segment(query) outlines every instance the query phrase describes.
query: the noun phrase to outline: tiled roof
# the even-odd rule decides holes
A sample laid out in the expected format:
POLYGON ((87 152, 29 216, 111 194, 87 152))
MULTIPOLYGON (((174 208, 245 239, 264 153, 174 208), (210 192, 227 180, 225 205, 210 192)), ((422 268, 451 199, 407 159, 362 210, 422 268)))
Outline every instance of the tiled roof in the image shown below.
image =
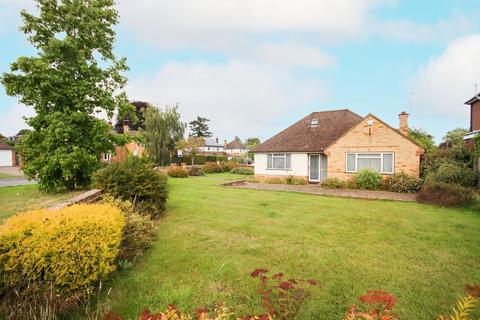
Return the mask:
POLYGON ((258 146, 252 151, 257 152, 318 152, 322 151, 328 146, 339 138, 343 134, 354 126, 358 124, 362 121, 362 117, 347 109, 326 111, 318 112, 314 112, 279 133, 258 146))
POLYGON ((0 140, 0 150, 13 150, 14 148, 10 145, 0 140))
POLYGON ((224 147, 224 144, 216 141, 216 139, 210 137, 206 137, 205 139, 204 137, 205 142, 205 146, 216 147, 224 147))
POLYGON ((247 147, 246 145, 242 143, 237 140, 234 140, 232 141, 226 145, 226 148, 229 149, 247 149, 247 147))

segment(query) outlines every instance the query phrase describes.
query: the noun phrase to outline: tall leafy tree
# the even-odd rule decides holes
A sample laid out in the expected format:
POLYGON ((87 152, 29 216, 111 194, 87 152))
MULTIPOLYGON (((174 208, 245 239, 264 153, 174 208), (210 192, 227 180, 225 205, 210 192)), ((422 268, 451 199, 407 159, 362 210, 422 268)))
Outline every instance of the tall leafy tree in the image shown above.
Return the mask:
POLYGON ((434 139, 434 137, 421 128, 409 128, 408 133, 409 138, 413 139, 416 142, 425 148, 426 153, 432 152, 436 149, 436 145, 434 139))
POLYGON ((176 143, 176 147, 184 152, 189 154, 191 156, 192 166, 195 162, 195 157, 198 152, 199 152, 200 148, 201 147, 205 145, 205 139, 202 137, 189 136, 187 139, 183 139, 179 141, 176 143))
POLYGON ((113 151, 115 139, 106 123, 94 116, 101 111, 105 112, 110 118, 118 107, 123 112, 131 108, 122 90, 126 82, 123 72, 128 69, 125 58, 117 59, 113 53, 115 38, 114 25, 118 24, 118 14, 113 0, 35 0, 39 13, 35 15, 22 10, 23 26, 19 29, 26 34, 29 42, 36 48, 36 55, 29 57, 22 56, 11 64, 11 71, 2 75, 1 80, 8 95, 18 97, 21 103, 34 108, 36 115, 25 120, 33 129, 22 137, 21 151, 24 162, 24 172, 30 178, 37 178, 42 190, 53 191, 63 188, 71 189, 89 184, 92 172, 98 167, 100 153, 113 151))
POLYGON ((123 128, 124 120, 128 120, 129 126, 132 130, 146 130, 146 112, 150 105, 148 102, 140 101, 132 101, 131 104, 135 110, 133 113, 128 110, 121 110, 127 113, 119 113, 117 116, 115 126, 115 131, 119 133, 123 133, 123 128))
POLYGON ((251 137, 246 139, 246 144, 249 150, 251 150, 261 143, 260 139, 255 137, 251 137))
POLYGON ((175 150, 176 143, 183 138, 185 132, 186 124, 180 121, 180 115, 177 106, 171 107, 167 106, 164 110, 154 107, 148 107, 145 116, 145 139, 147 152, 156 164, 164 166, 170 164, 172 156, 175 150))
POLYGON ((465 143, 464 137, 469 131, 469 130, 462 128, 457 128, 447 132, 443 138, 442 147, 446 147, 461 146, 465 145, 466 141, 465 143))
POLYGON ((195 136, 196 137, 211 137, 213 134, 209 131, 209 127, 208 123, 210 120, 206 118, 198 116, 197 115, 197 119, 190 122, 189 123, 189 127, 191 131, 191 135, 195 136))

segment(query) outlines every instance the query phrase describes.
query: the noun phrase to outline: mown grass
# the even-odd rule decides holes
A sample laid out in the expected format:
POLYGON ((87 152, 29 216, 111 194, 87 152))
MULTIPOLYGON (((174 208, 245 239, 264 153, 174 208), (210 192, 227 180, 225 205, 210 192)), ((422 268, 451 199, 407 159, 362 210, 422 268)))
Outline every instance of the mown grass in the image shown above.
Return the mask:
POLYGON ((0 221, 1 221, 16 213, 28 210, 47 207, 54 205, 55 203, 63 201, 80 193, 82 191, 66 192, 54 194, 49 194, 39 191, 37 185, 22 185, 24 186, 6 187, 0 187, 0 221))
POLYGON ((341 319, 350 304, 357 303, 357 297, 365 293, 367 289, 383 289, 398 297, 397 311, 401 319, 435 319, 437 315, 448 312, 458 296, 463 293, 463 284, 480 283, 480 213, 468 210, 447 209, 414 203, 336 198, 284 192, 245 190, 217 186, 224 179, 242 178, 238 176, 218 174, 201 178, 169 179, 171 194, 165 216, 161 219, 157 242, 144 257, 129 270, 121 272, 114 278, 112 291, 109 297, 112 307, 126 319, 135 319, 142 309, 160 310, 170 303, 176 304, 182 309, 189 310, 223 301, 242 315, 258 312, 260 303, 256 291, 256 282, 248 276, 254 268, 263 267, 276 272, 281 271, 292 277, 317 279, 321 285, 313 289, 311 297, 302 310, 300 319, 341 319))

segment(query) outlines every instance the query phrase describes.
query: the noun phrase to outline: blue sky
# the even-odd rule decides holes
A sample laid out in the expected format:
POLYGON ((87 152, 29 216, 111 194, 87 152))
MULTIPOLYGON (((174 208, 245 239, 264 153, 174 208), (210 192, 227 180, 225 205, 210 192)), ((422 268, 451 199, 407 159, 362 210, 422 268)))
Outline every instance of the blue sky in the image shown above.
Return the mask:
MULTIPOLYGON (((131 70, 127 74, 129 82, 125 90, 131 99, 149 101, 159 106, 178 104, 183 118, 186 122, 198 115, 210 117, 212 132, 221 139, 256 136, 265 139, 313 111, 347 108, 362 115, 373 113, 393 126, 398 126, 398 112, 410 111, 410 126, 423 128, 440 140, 446 131, 459 127, 469 127, 468 108, 462 104, 474 94, 474 83, 480 84, 480 9, 478 1, 308 0, 287 1, 265 0, 165 0, 159 1, 123 0, 118 5, 121 18, 117 30, 116 55, 126 57, 131 70)), ((0 0, 0 39, 3 44, 0 56, 0 72, 7 71, 11 62, 21 55, 28 55, 34 52, 18 29, 21 22, 18 16, 19 8, 33 10, 34 6, 30 0, 0 0)), ((22 116, 33 114, 31 109, 20 105, 14 97, 7 97, 3 87, 0 91, 0 133, 10 135, 24 127, 22 116)))

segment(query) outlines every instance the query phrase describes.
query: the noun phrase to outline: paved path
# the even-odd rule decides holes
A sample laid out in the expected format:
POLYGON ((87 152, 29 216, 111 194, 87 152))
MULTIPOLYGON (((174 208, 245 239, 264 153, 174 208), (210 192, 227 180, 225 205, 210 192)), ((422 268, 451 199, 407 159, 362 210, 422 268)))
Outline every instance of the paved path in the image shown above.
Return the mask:
POLYGON ((353 190, 351 189, 327 189, 317 185, 294 185, 272 184, 243 182, 230 185, 230 187, 259 190, 272 190, 294 192, 341 197, 355 198, 368 199, 387 200, 406 201, 415 201, 415 195, 411 194, 406 194, 384 191, 353 190))
POLYGON ((4 187, 15 186, 32 184, 38 183, 36 181, 32 180, 30 180, 30 181, 24 178, 3 178, 1 179, 0 180, 0 187, 4 187))
POLYGON ((0 173, 8 174, 9 175, 13 176, 24 177, 23 172, 20 167, 16 166, 12 167, 11 166, 9 167, 0 167, 0 173))

